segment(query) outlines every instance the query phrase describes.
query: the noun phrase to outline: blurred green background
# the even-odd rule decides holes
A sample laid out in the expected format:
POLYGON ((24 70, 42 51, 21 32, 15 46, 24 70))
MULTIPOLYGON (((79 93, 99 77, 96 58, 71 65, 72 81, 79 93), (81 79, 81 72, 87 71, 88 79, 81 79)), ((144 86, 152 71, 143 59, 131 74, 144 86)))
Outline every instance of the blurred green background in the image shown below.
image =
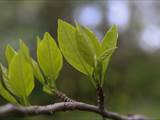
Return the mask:
MULTIPOLYGON (((14 48, 18 48, 19 39, 23 39, 29 47, 32 55, 36 60, 36 36, 42 36, 47 31, 51 33, 57 41, 57 19, 60 18, 73 24, 75 19, 81 24, 87 26, 94 31, 97 36, 101 40, 106 32, 112 24, 116 24, 118 26, 119 30, 118 49, 113 56, 108 69, 104 87, 106 96, 105 105, 109 110, 116 111, 124 114, 137 113, 156 118, 160 118, 160 63, 160 56, 159 52, 160 48, 160 2, 157 0, 145 0, 141 1, 135 0, 111 0, 109 1, 103 0, 32 0, 0 0, 0 62, 7 64, 4 55, 4 51, 6 44, 11 44, 14 48)), ((77 100, 92 104, 96 104, 95 90, 86 76, 78 72, 64 61, 64 66, 59 78, 58 77, 57 84, 58 88, 69 96, 77 100)), ((11 120, 65 120, 100 120, 99 116, 92 113, 81 112, 75 111, 77 112, 67 112, 57 113, 52 116, 40 116, 24 118, 9 117, 0 119, 11 120)), ((44 105, 56 102, 57 101, 53 96, 49 96, 42 92, 41 85, 36 81, 36 87, 30 97, 31 104, 40 105, 44 105)), ((1 97, 0 102, 1 105, 6 103, 1 97)))

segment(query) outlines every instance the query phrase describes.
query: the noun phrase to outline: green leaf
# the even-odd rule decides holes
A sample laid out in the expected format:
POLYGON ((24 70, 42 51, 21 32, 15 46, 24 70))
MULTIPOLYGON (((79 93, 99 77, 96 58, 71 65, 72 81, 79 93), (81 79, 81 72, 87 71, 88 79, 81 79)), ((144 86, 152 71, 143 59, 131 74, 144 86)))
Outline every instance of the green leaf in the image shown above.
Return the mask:
POLYGON ((78 48, 79 51, 83 59, 89 64, 93 67, 95 66, 95 60, 100 53, 101 48, 100 44, 98 40, 92 31, 89 30, 89 29, 82 26, 82 28, 77 22, 76 24, 76 29, 77 27, 76 34, 76 40, 78 48))
POLYGON ((94 49, 95 54, 96 52, 96 56, 100 56, 99 55, 101 51, 101 44, 99 42, 97 37, 96 36, 89 28, 82 26, 81 29, 83 32, 84 33, 87 35, 89 42, 90 40, 90 45, 91 43, 94 49))
POLYGON ((107 54, 109 55, 105 54, 108 56, 104 58, 106 59, 102 61, 102 79, 101 86, 103 85, 104 81, 105 74, 109 63, 111 57, 113 52, 114 52, 115 49, 113 48, 116 48, 118 35, 118 31, 116 26, 114 24, 111 28, 106 34, 103 39, 102 44, 102 54, 106 52, 111 50, 111 54, 107 54))
POLYGON ((21 39, 20 41, 20 48, 19 52, 23 55, 23 57, 26 61, 30 63, 31 58, 30 57, 29 49, 26 45, 21 39))
POLYGON ((113 47, 113 48, 108 49, 103 52, 102 53, 98 58, 98 62, 99 60, 100 62, 105 60, 108 59, 109 56, 112 55, 112 54, 115 50, 117 47, 113 47))
POLYGON ((3 87, 1 80, 0 81, 0 94, 3 98, 9 102, 14 104, 18 104, 15 98, 3 87))
POLYGON ((9 45, 7 45, 5 52, 5 54, 8 64, 9 65, 11 61, 15 54, 17 54, 15 50, 9 45))
POLYGON ((105 72, 103 74, 103 70, 106 70, 106 64, 108 64, 109 59, 112 54, 117 47, 113 48, 111 48, 106 50, 103 52, 102 53, 97 59, 96 62, 93 74, 94 79, 96 82, 97 83, 102 86, 104 82, 105 72))
POLYGON ((3 85, 3 80, 2 82, 4 75, 3 77, 3 72, 5 72, 5 69, 2 65, 1 63, 0 72, 0 95, 6 100, 14 104, 17 104, 17 102, 15 98, 7 91, 3 85))
POLYGON ((61 20, 58 20, 58 40, 60 48, 64 56, 68 63, 72 65, 74 68, 83 73, 89 76, 91 75, 93 71, 93 67, 86 62, 81 56, 77 47, 76 36, 76 29, 71 25, 61 20))
POLYGON ((34 74, 34 75, 38 81, 39 80, 44 86, 45 82, 45 81, 40 69, 39 66, 35 60, 31 59, 32 64, 31 62, 33 70, 34 74))
POLYGON ((44 35, 43 40, 42 39, 39 43, 38 41, 37 53, 38 61, 42 70, 44 73, 44 74, 47 78, 47 80, 48 84, 53 85, 55 85, 55 81, 57 78, 62 67, 63 62, 62 60, 62 56, 60 51, 56 43, 50 34, 46 32, 44 35))
POLYGON ((102 41, 102 50, 105 51, 106 49, 110 49, 111 48, 116 47, 117 44, 118 32, 117 28, 114 24, 110 29, 105 35, 102 41))
POLYGON ((90 42, 87 37, 87 36, 82 33, 81 32, 77 30, 76 33, 76 39, 78 50, 82 58, 90 65, 94 67, 95 61, 96 52, 95 54, 94 51, 94 50, 90 43, 90 42))
POLYGON ((22 55, 23 55, 26 60, 32 67, 34 75, 38 81, 39 80, 43 85, 45 81, 43 76, 37 63, 37 62, 30 57, 29 50, 25 43, 21 40, 20 41, 20 51, 22 55))
POLYGON ((32 91, 34 87, 34 82, 33 71, 31 66, 24 58, 23 54, 20 53, 22 52, 18 52, 18 54, 14 56, 13 60, 12 61, 9 66, 9 74, 8 72, 9 77, 8 82, 7 80, 9 87, 8 89, 15 95, 21 98, 25 98, 30 95, 30 94, 32 91))
POLYGON ((8 73, 8 71, 6 67, 5 67, 1 64, 0 63, 0 67, 2 75, 1 77, 2 77, 3 82, 8 89, 10 86, 9 84, 8 86, 8 78, 9 80, 8 75, 7 71, 8 73))

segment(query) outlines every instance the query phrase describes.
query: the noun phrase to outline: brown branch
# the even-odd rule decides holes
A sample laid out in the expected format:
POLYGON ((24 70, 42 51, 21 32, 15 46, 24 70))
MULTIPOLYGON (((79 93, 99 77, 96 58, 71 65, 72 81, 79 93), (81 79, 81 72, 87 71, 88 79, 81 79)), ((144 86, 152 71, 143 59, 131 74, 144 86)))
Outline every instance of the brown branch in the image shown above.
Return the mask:
POLYGON ((99 85, 97 88, 97 104, 99 107, 99 109, 103 111, 104 109, 104 95, 103 90, 99 85))
MULTIPOLYGON (((104 93, 102 88, 98 83, 97 88, 97 105, 101 111, 102 113, 104 110, 104 93)), ((105 120, 105 118, 106 117, 102 116, 102 119, 105 120)))
POLYGON ((106 111, 101 112, 101 111, 97 106, 91 105, 85 103, 79 102, 59 102, 61 103, 50 104, 52 105, 40 106, 31 106, 27 107, 21 106, 17 106, 10 104, 5 105, 0 107, 0 118, 10 116, 17 116, 21 117, 28 116, 45 115, 51 115, 57 112, 64 111, 76 110, 83 111, 93 112, 105 117, 105 118, 109 118, 115 120, 150 120, 146 118, 138 115, 126 116, 118 114, 118 113, 106 111))

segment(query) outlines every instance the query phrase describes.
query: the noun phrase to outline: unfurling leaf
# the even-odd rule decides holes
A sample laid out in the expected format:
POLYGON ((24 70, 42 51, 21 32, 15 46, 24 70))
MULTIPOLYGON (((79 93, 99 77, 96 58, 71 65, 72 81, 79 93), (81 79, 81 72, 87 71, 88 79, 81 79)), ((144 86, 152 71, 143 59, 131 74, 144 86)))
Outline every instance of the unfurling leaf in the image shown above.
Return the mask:
POLYGON ((62 67, 63 62, 61 53, 56 43, 50 34, 46 32, 44 35, 44 36, 42 40, 38 42, 37 52, 37 56, 39 64, 43 72, 46 77, 47 84, 52 85, 50 86, 55 86, 55 81, 57 78, 62 67))
POLYGON ((103 52, 102 53, 98 58, 98 61, 103 61, 107 59, 111 54, 112 56, 112 54, 115 50, 117 47, 112 48, 108 49, 103 52))
POLYGON ((118 34, 118 30, 116 26, 114 24, 105 35, 102 41, 102 50, 104 51, 111 48, 116 47, 117 43, 118 34))
POLYGON ((108 32, 107 32, 102 41, 102 52, 104 52, 110 50, 112 51, 111 54, 108 55, 106 59, 105 57, 105 59, 102 63, 103 68, 102 71, 102 81, 101 85, 103 85, 105 75, 109 62, 112 55, 112 54, 117 46, 118 31, 116 26, 114 24, 108 32))

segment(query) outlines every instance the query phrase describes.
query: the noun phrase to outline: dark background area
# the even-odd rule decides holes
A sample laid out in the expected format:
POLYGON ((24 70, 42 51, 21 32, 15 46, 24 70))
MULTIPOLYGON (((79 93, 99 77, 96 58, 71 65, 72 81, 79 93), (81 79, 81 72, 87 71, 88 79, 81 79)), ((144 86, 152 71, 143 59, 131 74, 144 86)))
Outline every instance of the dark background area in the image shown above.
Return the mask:
MULTIPOLYGON (((32 57, 36 58, 36 37, 38 36, 42 37, 45 31, 50 32, 57 41, 57 22, 58 18, 62 19, 74 25, 74 20, 78 21, 80 24, 85 25, 92 29, 98 37, 100 41, 112 24, 116 24, 119 29, 118 48, 113 56, 108 69, 104 87, 106 96, 105 103, 106 101, 105 107, 113 111, 119 112, 124 114, 135 113, 141 114, 155 118, 160 118, 160 63, 160 56, 159 52, 160 48, 160 2, 157 0, 142 0, 141 2, 137 0, 93 0, 30 0, 0 0, 0 63, 6 64, 4 53, 5 47, 8 43, 15 47, 14 48, 18 49, 19 39, 22 39, 29 46, 32 57)), ((95 91, 88 78, 74 69, 65 61, 60 76, 57 81, 58 88, 69 96, 77 100, 92 104, 96 104, 95 91)), ((18 120, 22 119, 27 120, 49 120, 53 119, 60 120, 97 120, 101 118, 93 113, 79 112, 75 112, 67 112, 57 113, 54 115, 49 117, 45 116, 40 116, 25 118, 5 118, 8 120, 18 120)), ((29 99, 33 105, 44 105, 56 102, 55 98, 44 93, 41 88, 42 86, 36 80, 36 87, 29 99)), ((6 102, 0 97, 0 104, 5 104, 6 102)))

